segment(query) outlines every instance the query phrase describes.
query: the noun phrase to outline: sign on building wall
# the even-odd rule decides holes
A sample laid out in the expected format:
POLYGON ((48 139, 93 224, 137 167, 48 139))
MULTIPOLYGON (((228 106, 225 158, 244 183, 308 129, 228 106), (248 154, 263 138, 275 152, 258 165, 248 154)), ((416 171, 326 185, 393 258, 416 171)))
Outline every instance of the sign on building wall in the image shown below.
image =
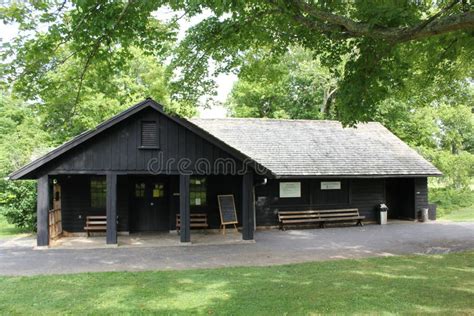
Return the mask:
POLYGON ((341 188, 341 182, 339 181, 330 181, 326 182, 322 181, 321 184, 321 190, 340 190, 341 188))
POLYGON ((297 198, 301 197, 301 183, 299 182, 280 182, 280 198, 297 198))

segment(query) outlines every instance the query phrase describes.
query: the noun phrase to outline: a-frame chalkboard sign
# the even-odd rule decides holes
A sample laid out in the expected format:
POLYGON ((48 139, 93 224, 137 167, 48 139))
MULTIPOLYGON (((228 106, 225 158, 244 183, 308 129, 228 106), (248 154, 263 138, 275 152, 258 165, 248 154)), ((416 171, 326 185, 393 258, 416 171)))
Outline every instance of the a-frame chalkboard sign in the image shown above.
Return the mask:
POLYGON ((218 195, 218 200, 221 222, 221 226, 222 232, 225 236, 226 229, 226 225, 234 225, 235 230, 238 231, 236 224, 238 224, 237 216, 236 211, 234 199, 234 195, 218 195))

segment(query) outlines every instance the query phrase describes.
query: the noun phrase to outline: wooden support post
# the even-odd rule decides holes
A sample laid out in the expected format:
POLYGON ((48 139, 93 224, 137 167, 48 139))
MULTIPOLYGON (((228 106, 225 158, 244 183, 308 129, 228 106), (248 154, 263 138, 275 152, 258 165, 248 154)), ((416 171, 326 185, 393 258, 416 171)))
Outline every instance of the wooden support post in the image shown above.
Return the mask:
POLYGON ((242 186, 242 238, 245 240, 254 240, 254 217, 253 184, 253 173, 249 172, 243 175, 242 186))
POLYGON ((49 182, 48 175, 44 175, 38 178, 37 185, 37 247, 47 247, 49 244, 49 200, 50 200, 49 196, 50 192, 49 187, 49 182))
POLYGON ((190 179, 190 175, 180 175, 179 181, 180 201, 180 242, 190 242, 190 199, 189 195, 190 179))
POLYGON ((106 196, 107 194, 106 203, 107 229, 106 243, 112 245, 117 244, 117 174, 113 173, 108 173, 106 176, 106 196))

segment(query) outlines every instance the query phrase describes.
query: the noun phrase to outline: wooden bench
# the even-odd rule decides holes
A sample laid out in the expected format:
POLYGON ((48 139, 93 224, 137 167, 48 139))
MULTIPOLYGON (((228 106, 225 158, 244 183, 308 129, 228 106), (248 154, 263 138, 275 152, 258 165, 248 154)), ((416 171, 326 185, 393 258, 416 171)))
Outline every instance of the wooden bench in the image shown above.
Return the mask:
MULTIPOLYGON (((191 213, 190 216, 190 228, 208 228, 207 214, 205 213, 191 213)), ((181 222, 180 218, 180 214, 176 214, 176 229, 179 234, 180 231, 181 222)))
POLYGON ((362 221, 366 216, 360 216, 358 209, 336 209, 332 210, 319 210, 297 211, 278 211, 278 217, 280 224, 280 229, 285 230, 285 225, 292 225, 305 224, 318 223, 322 229, 325 227, 327 222, 355 221, 357 225, 363 226, 362 221))
POLYGON ((107 229, 107 217, 105 216, 87 216, 86 219, 86 225, 84 229, 87 233, 87 237, 89 237, 91 231, 104 231, 104 233, 107 229))

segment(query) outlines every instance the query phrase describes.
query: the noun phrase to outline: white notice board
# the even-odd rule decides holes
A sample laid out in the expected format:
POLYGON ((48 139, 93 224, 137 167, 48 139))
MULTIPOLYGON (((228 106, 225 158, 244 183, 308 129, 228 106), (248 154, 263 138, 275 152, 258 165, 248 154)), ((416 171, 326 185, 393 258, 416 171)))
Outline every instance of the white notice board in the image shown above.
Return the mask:
POLYGON ((297 198, 301 197, 301 182, 280 182, 280 198, 297 198))
POLYGON ((322 181, 321 184, 321 190, 340 190, 341 188, 341 182, 339 181, 326 181, 328 182, 322 181))

